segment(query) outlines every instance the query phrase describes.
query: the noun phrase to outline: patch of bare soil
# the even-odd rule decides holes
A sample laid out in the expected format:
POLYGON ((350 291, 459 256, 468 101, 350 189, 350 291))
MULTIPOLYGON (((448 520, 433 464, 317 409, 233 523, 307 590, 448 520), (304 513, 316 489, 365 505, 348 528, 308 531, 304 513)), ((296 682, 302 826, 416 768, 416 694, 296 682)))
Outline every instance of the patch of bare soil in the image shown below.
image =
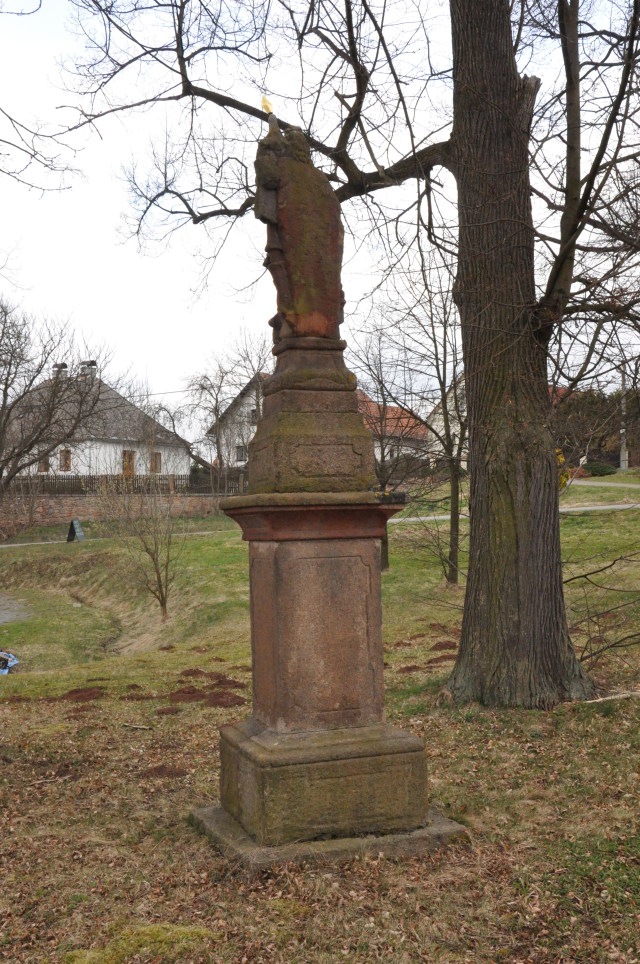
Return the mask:
POLYGON ((95 686, 91 687, 82 687, 73 689, 62 695, 58 699, 63 701, 82 702, 87 702, 103 698, 107 695, 105 688, 100 686, 95 686))
POLYGON ((440 623, 434 622, 430 624, 430 629, 434 632, 436 632, 451 636, 457 639, 461 638, 461 630, 458 628, 445 626, 440 623))
POLYGON ((159 647, 160 651, 169 652, 170 652, 174 651, 176 647, 173 645, 164 645, 159 647))
POLYGON ((412 664, 400 667, 397 670, 398 673, 410 674, 420 670, 422 667, 417 664, 412 664))
POLYGON ((156 715, 163 716, 176 715, 182 712, 181 708, 178 706, 169 706, 160 708, 156 711, 156 715))
POLYGON ((207 696, 204 702, 204 707, 232 707, 246 704, 246 700, 237 694, 227 690, 223 690, 211 693, 207 696))
POLYGON ((134 693, 129 693, 131 694, 126 694, 119 697, 120 701, 135 702, 139 702, 151 700, 158 698, 154 694, 134 693))
POLYGON ((157 778, 179 778, 185 776, 187 771, 185 769, 178 767, 173 767, 162 764, 144 770, 141 775, 146 778, 150 777, 157 778))
POLYGON ((458 649, 458 643, 452 640, 444 640, 437 642, 431 647, 432 651, 450 651, 458 649))
POLYGON ((442 655, 434 657, 428 660, 427 665, 430 666, 446 662, 454 661, 455 657, 453 654, 442 654, 442 655))
POLYGON ((186 686, 176 690, 169 694, 169 699, 171 703, 181 703, 196 702, 205 699, 205 694, 203 690, 193 686, 186 686))

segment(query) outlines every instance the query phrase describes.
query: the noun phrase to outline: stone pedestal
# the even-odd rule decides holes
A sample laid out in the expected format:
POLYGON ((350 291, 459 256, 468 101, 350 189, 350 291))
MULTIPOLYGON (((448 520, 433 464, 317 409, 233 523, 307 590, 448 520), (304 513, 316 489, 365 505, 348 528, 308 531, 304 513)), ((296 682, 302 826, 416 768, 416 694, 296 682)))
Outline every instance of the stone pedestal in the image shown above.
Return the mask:
POLYGON ((221 729, 221 803, 225 810, 262 846, 278 846, 292 842, 331 837, 350 837, 358 834, 395 832, 419 827, 426 821, 427 809, 424 748, 420 739, 383 724, 312 732, 281 734, 265 728, 253 719, 221 729))
POLYGON ((250 586, 254 703, 252 720, 221 730, 221 804, 260 845, 276 846, 298 840, 414 829, 425 822, 427 807, 424 749, 420 739, 385 725, 380 595, 380 540, 387 516, 398 508, 382 505, 373 493, 316 493, 312 495, 251 495, 225 502, 225 511, 242 526, 244 538, 250 542, 250 586))

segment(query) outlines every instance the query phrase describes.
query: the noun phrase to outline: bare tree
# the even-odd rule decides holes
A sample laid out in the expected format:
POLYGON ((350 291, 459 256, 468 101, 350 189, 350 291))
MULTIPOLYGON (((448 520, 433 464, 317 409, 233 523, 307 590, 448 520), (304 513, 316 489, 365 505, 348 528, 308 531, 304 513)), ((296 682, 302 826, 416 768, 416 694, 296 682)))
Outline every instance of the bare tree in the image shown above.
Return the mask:
POLYGON ((450 264, 437 251, 427 255, 419 248, 408 252, 387 276, 376 297, 379 307, 373 326, 373 335, 356 341, 356 370, 374 389, 383 402, 399 407, 404 414, 405 423, 416 434, 418 426, 424 434, 432 470, 418 485, 414 480, 412 500, 431 510, 435 504, 433 494, 445 479, 449 487, 449 523, 447 540, 443 541, 438 527, 433 528, 433 542, 448 582, 456 584, 459 579, 461 485, 466 474, 468 450, 467 420, 459 317, 452 298, 452 273, 450 264))
MULTIPOLYGON (((63 149, 59 136, 55 137, 54 128, 45 129, 38 123, 30 124, 7 106, 5 93, 5 103, 0 108, 0 178, 28 188, 40 190, 51 189, 59 190, 64 186, 62 175, 70 170, 69 151, 63 149)), ((41 8, 42 0, 35 0, 31 3, 14 2, 0 5, 0 22, 7 17, 30 17, 37 14, 41 8)), ((5 254, 4 263, 0 265, 0 273, 5 268, 8 258, 5 254)))
POLYGON ((457 268, 454 295, 461 323, 470 450, 470 563, 460 650, 449 686, 454 699, 539 707, 592 694, 593 687, 570 645, 562 588, 556 462, 547 374, 559 341, 584 342, 583 367, 598 349, 605 326, 637 323, 640 288, 637 281, 640 256, 637 163, 640 141, 637 112, 640 0, 622 0, 614 5, 583 0, 449 0, 452 60, 446 62, 447 45, 430 43, 437 26, 414 4, 348 0, 340 7, 328 2, 215 6, 203 0, 173 0, 162 6, 116 0, 73 0, 87 40, 88 56, 78 71, 88 98, 78 123, 96 123, 102 115, 156 103, 183 102, 185 126, 166 152, 158 153, 148 177, 135 170, 132 182, 142 226, 155 210, 163 222, 214 223, 243 216, 254 204, 250 158, 267 114, 252 105, 253 91, 270 88, 286 105, 280 127, 301 126, 332 183, 354 233, 360 231, 356 200, 392 257, 407 235, 446 245, 440 226, 451 209, 452 175, 457 187, 457 268), (299 95, 292 96, 292 71, 298 63, 299 95), (225 85, 233 75, 235 97, 225 85), (135 76, 135 95, 125 81, 135 76))
POLYGON ((152 470, 152 455, 157 449, 159 440, 165 433, 157 418, 161 411, 148 402, 137 403, 143 414, 140 420, 142 448, 148 452, 148 475, 142 479, 128 476, 122 464, 114 467, 114 472, 104 478, 100 498, 100 512, 110 536, 120 544, 129 561, 133 577, 141 587, 155 598, 160 608, 162 622, 167 621, 168 603, 185 540, 185 527, 180 515, 175 489, 160 475, 152 470))
POLYGON ((130 563, 134 579, 158 601, 163 623, 167 618, 169 597, 174 583, 178 563, 184 544, 184 529, 180 520, 175 517, 174 495, 159 484, 158 479, 151 475, 145 488, 134 487, 132 480, 116 476, 106 479, 100 498, 102 515, 109 533, 122 547, 130 563))
POLYGON ((50 322, 38 322, 4 301, 0 301, 0 501, 15 477, 36 471, 39 464, 46 465, 54 452, 88 426, 100 406, 102 381, 90 373, 107 362, 105 354, 86 365, 88 348, 78 348, 68 327, 50 322))

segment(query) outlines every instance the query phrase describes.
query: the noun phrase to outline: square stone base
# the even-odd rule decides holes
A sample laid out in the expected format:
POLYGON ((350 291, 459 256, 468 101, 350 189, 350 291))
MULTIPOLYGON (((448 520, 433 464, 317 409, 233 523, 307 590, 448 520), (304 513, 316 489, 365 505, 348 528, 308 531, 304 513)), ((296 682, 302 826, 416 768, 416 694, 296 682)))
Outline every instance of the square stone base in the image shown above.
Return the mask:
POLYGON ((337 838, 408 831, 424 826, 427 814, 427 778, 424 746, 421 738, 383 724, 312 732, 280 733, 265 728, 253 718, 221 729, 221 805, 259 846, 271 847, 320 838, 337 838))
POLYGON ((380 853, 389 858, 398 859, 429 853, 451 843, 470 845, 469 833, 465 827, 433 811, 429 811, 424 826, 410 832, 383 835, 319 840, 288 844, 277 847, 266 847, 258 845, 227 812, 219 807, 209 807, 193 811, 190 815, 190 822, 216 845, 228 859, 233 860, 249 871, 258 871, 292 863, 300 864, 337 862, 371 854, 376 856, 380 853))

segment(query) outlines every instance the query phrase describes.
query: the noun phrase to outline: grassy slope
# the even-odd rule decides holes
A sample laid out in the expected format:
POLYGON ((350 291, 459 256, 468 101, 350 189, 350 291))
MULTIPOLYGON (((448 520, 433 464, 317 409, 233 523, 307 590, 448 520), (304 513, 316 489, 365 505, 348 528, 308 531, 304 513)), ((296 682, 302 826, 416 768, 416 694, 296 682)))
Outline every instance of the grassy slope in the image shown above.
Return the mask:
MULTIPOLYGON (((445 588, 419 529, 392 531, 392 567, 384 579, 388 719, 425 736, 434 803, 471 827, 475 846, 398 864, 381 860, 303 870, 288 868, 250 880, 224 862, 184 821, 190 806, 217 798, 217 726, 249 709, 171 701, 170 694, 193 685, 216 701, 221 692, 250 698, 247 549, 232 529, 187 541, 168 623, 163 628, 153 607, 134 586, 121 553, 108 542, 5 550, 0 555, 0 586, 25 602, 33 615, 19 623, 0 627, 0 640, 21 657, 20 672, 0 680, 0 796, 4 838, 0 854, 0 957, 13 961, 334 961, 343 957, 351 961, 631 961, 640 957, 640 700, 562 706, 550 714, 451 707, 438 699, 459 635, 462 590, 445 588), (205 677, 180 675, 186 671, 220 671, 247 688, 220 689, 205 677), (95 699, 59 698, 82 687, 95 699)), ((630 592, 584 594, 584 579, 568 584, 576 644, 583 646, 588 633, 611 638, 640 626, 637 566, 625 561, 596 582, 630 592), (595 611, 633 601, 634 605, 594 619, 595 611)), ((640 511, 618 515, 576 515, 562 520, 567 577, 602 565, 603 558, 626 554, 636 543, 640 511)), ((639 655, 629 651, 603 659, 594 671, 604 686, 638 689, 639 655)))
MULTIPOLYGON (((560 494, 560 507, 594 506, 612 504, 640 505, 640 469, 630 469, 611 476, 582 479, 580 486, 568 485, 560 494), (608 484, 604 486, 597 484, 603 482, 608 484)), ((444 483, 430 490, 425 487, 424 491, 415 490, 412 494, 413 498, 399 516, 409 518, 447 515, 450 509, 449 485, 444 483)), ((461 511, 464 515, 468 510, 468 480, 463 480, 461 488, 461 511)))

